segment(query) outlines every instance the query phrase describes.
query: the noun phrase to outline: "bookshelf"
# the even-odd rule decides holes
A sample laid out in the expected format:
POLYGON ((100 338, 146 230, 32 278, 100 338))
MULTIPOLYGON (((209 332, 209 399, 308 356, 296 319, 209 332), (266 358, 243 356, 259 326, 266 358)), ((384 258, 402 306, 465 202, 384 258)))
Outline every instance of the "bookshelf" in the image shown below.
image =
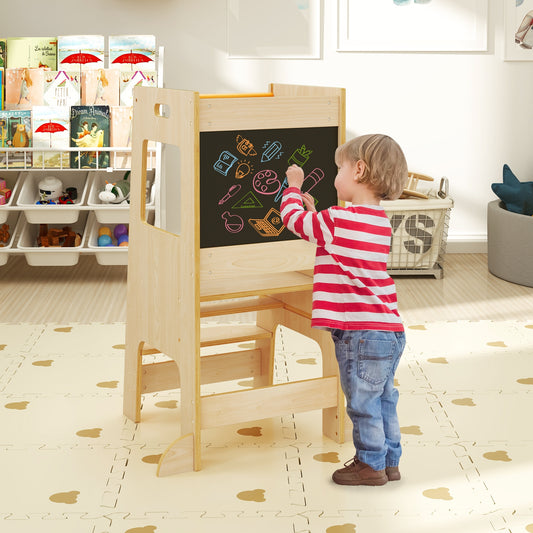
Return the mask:
MULTIPOLYGON (((6 264, 11 256, 22 254, 30 266, 76 266, 81 255, 94 255, 99 265, 125 265, 128 261, 128 246, 119 246, 113 237, 113 246, 106 247, 98 246, 98 235, 101 227, 107 227, 113 236, 116 225, 129 223, 129 204, 104 203, 97 196, 105 187, 106 183, 115 183, 124 179, 131 166, 131 147, 114 146, 98 148, 14 148, 0 147, 0 176, 12 192, 5 205, 0 205, 0 227, 3 231, 4 242, 0 242, 0 267, 6 264), (39 205, 39 182, 50 175, 62 181, 64 189, 71 187, 76 188, 76 196, 72 204, 39 205), (46 247, 38 246, 37 239, 44 229, 41 225, 51 228, 68 227, 80 236, 73 247, 54 246, 46 247), (70 159, 79 161, 90 154, 96 154, 95 168, 71 168, 70 159), (45 167, 45 157, 48 152, 58 154, 58 167, 45 167), (100 167, 98 155, 102 152, 108 153, 109 166, 100 167)), ((158 218, 161 147, 155 144, 148 147, 147 168, 147 194, 146 203, 148 220, 157 223, 158 218)), ((158 47, 157 64, 158 86, 163 87, 163 47, 158 47)))

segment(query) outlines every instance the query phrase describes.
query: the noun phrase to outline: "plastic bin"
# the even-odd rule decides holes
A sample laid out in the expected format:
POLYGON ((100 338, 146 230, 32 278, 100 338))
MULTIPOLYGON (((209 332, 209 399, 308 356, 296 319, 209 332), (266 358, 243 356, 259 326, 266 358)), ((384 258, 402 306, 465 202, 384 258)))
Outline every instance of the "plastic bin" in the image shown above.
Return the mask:
MULTIPOLYGON (((106 224, 129 223, 129 204, 113 204, 101 202, 98 196, 99 192, 104 189, 106 182, 115 182, 123 179, 126 171, 118 173, 116 171, 112 173, 103 171, 95 173, 95 174, 88 193, 87 205, 92 208, 99 223, 106 224)), ((148 210, 154 210, 155 204, 153 194, 150 194, 146 205, 148 210)), ((149 190, 152 191, 153 177, 153 172, 147 176, 149 190)))
POLYGON ((12 211, 8 213, 4 221, 0 224, 0 228, 5 224, 9 225, 9 232, 10 236, 7 243, 0 243, 0 266, 5 265, 7 262, 10 254, 9 253, 11 249, 14 242, 15 236, 19 229, 19 221, 23 219, 17 211, 12 211))
POLYGON ((40 171, 22 172, 21 175, 22 184, 19 196, 16 204, 24 210, 26 219, 30 224, 39 224, 43 223, 54 224, 73 224, 78 220, 80 213, 79 206, 83 205, 85 201, 89 184, 89 173, 86 171, 64 171, 56 172, 52 169, 45 171, 40 171), (65 189, 68 187, 76 187, 77 191, 77 197, 73 204, 55 205, 37 205, 39 198, 38 182, 46 176, 54 176, 59 178, 62 182, 65 189))
POLYGON ((0 225, 6 222, 8 218, 10 212, 9 208, 15 205, 15 199, 20 188, 21 182, 20 173, 10 172, 0 172, 0 178, 6 181, 6 184, 9 189, 11 189, 12 193, 5 205, 0 205, 0 225))
POLYGON ((100 224, 94 216, 90 216, 90 221, 88 224, 88 230, 87 247, 93 252, 98 263, 102 265, 126 265, 128 261, 128 247, 122 246, 114 246, 104 247, 98 246, 99 229, 103 226, 109 227, 111 231, 113 242, 117 242, 113 234, 116 224, 100 224))
MULTIPOLYGON (((40 247, 36 244, 40 228, 40 224, 31 224, 26 221, 22 226, 19 238, 17 244, 18 249, 23 251, 28 264, 32 266, 72 266, 78 263, 80 253, 85 243, 87 214, 83 213, 76 223, 69 224, 73 231, 82 235, 80 246, 70 247, 40 247)), ((49 224, 48 228, 62 228, 67 224, 49 224)))

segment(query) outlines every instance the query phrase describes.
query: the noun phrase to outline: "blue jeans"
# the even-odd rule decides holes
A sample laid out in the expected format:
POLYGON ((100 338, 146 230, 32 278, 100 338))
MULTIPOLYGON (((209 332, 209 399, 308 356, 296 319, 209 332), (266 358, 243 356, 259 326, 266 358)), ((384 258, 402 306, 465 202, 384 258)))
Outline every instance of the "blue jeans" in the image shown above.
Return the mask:
POLYGON ((396 409, 399 395, 398 391, 394 386, 394 375, 405 346, 405 334, 401 332, 362 330, 353 330, 347 331, 332 328, 331 333, 335 346, 336 356, 339 366, 341 385, 347 401, 347 412, 353 424, 353 439, 356 450, 356 458, 378 471, 386 467, 397 466, 402 452, 400 428, 396 409))

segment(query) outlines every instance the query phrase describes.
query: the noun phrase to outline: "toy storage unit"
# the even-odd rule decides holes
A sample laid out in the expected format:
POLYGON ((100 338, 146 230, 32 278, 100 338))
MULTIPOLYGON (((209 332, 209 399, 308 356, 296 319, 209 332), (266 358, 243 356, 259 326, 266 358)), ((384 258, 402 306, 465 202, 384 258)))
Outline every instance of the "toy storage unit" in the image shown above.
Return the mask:
MULTIPOLYGON (((103 265, 126 265, 128 261, 127 247, 112 246, 104 248, 97 246, 98 228, 104 224, 113 231, 115 224, 129 224, 129 204, 103 204, 98 198, 99 191, 103 189, 106 181, 115 182, 122 179, 128 169, 113 169, 85 170, 49 168, 51 169, 25 169, 14 172, 0 169, 0 177, 6 180, 8 187, 12 189, 12 194, 7 203, 0 207, 0 226, 6 223, 9 227, 10 241, 0 246, 0 266, 5 265, 11 255, 23 254, 30 266, 73 266, 78 263, 80 255, 90 254, 95 256, 97 263, 103 265), (78 195, 73 204, 57 205, 38 205, 38 182, 46 176, 58 177, 63 183, 64 187, 75 187, 78 195), (74 248, 39 247, 36 240, 40 224, 46 224, 51 228, 71 227, 75 232, 82 235, 82 243, 74 248)), ((148 218, 154 221, 156 210, 156 159, 155 150, 148 159, 147 184, 147 200, 146 205, 148 218)))
POLYGON ((391 250, 387 266, 390 275, 428 275, 440 279, 443 275, 443 267, 450 216, 453 201, 442 188, 443 183, 441 180, 441 189, 436 193, 432 192, 427 199, 416 198, 382 202, 392 226, 392 237, 391 250))

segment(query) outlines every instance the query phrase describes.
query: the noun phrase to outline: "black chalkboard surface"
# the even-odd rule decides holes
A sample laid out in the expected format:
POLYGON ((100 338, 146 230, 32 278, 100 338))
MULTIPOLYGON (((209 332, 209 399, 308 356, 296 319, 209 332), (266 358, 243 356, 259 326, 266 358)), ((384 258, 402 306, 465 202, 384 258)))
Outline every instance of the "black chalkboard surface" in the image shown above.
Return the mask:
POLYGON ((283 226, 280 215, 281 196, 286 184, 285 174, 288 165, 297 164, 303 168, 305 176, 302 190, 314 195, 317 211, 338 204, 334 181, 336 170, 334 155, 338 142, 338 127, 281 129, 209 132, 200 132, 200 246, 204 248, 288 240, 298 238, 283 226))

